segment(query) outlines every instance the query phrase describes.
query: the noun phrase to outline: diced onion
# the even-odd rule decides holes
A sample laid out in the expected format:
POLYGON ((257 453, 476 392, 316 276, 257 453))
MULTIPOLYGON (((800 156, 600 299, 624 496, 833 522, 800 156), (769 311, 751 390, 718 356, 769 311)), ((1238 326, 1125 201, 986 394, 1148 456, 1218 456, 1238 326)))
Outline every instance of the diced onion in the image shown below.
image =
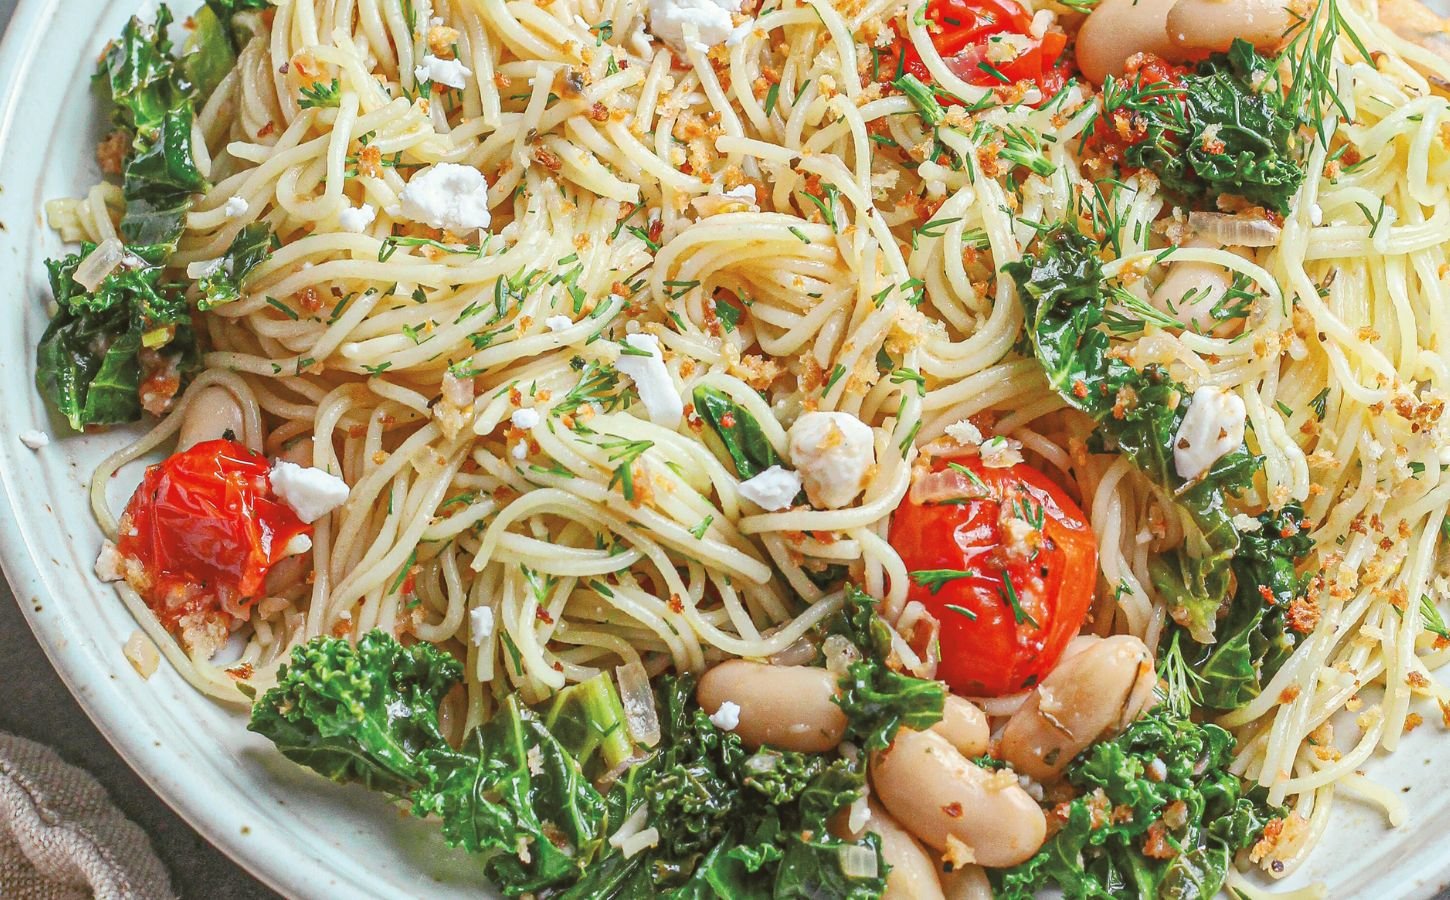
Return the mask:
POLYGON ((94 291, 120 265, 126 254, 124 245, 117 238, 107 238, 79 263, 72 277, 79 284, 88 291, 94 291))
POLYGON ((631 662, 616 668, 621 700, 625 712, 627 731, 637 743, 650 747, 656 746, 660 739, 660 726, 648 674, 639 662, 631 662))
POLYGON ((805 665, 809 664, 814 660, 817 650, 817 646, 810 638, 803 636, 782 650, 768 657, 769 661, 772 665, 783 666, 805 665))
POLYGON ((658 831, 654 826, 644 829, 624 843, 620 848, 624 857, 628 859, 647 849, 653 848, 658 845, 660 836, 658 831))
POLYGON ((868 846, 849 844, 841 847, 837 853, 843 874, 852 879, 875 879, 878 874, 878 858, 876 850, 868 846))
POLYGON ((779 753, 766 748, 762 748, 746 760, 744 766, 749 773, 757 775, 768 773, 775 770, 779 765, 781 760, 779 753))
POLYGON ((1195 211, 1189 213, 1188 224, 1195 235, 1212 243, 1235 247, 1263 247, 1276 246, 1280 240, 1281 228, 1266 219, 1240 215, 1195 211))
POLYGON ((642 802, 625 820, 617 831, 608 838, 608 844, 617 849, 623 848, 624 844, 637 835, 644 829, 647 820, 648 810, 648 804, 642 802))
POLYGON ((952 468, 929 473, 915 479, 910 490, 910 502, 919 505, 927 505, 948 500, 959 500, 965 498, 978 498, 986 496, 986 491, 979 481, 973 481, 971 476, 952 468))
POLYGON ((829 635, 822 645, 827 670, 838 679, 846 675, 851 664, 859 660, 861 656, 859 649, 842 635, 829 635))

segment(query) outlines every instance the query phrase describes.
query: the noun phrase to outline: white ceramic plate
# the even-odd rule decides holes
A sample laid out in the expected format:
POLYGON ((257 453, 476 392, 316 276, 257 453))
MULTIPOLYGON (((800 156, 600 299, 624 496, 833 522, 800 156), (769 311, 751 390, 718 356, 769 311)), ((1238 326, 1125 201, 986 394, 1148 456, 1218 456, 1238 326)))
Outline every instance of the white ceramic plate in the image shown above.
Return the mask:
MULTIPOLYGON (((3 293, 5 317, 0 333, 0 390, 9 411, 0 423, 0 560, 33 629, 61 676, 108 740, 163 798, 213 843, 283 894, 311 897, 476 897, 490 893, 474 860, 443 846, 435 830, 360 789, 337 787, 286 762, 263 740, 245 731, 245 717, 202 698, 165 665, 147 681, 140 678, 124 659, 120 647, 136 627, 112 591, 94 578, 91 568, 102 537, 90 514, 85 485, 91 468, 128 435, 66 437, 64 424, 49 417, 32 384, 34 347, 46 323, 44 261, 64 248, 43 224, 43 200, 80 194, 100 178, 92 151, 105 123, 89 80, 102 47, 143 4, 138 0, 22 0, 0 48, 0 265, 7 276, 3 293), (57 438, 38 453, 24 448, 17 435, 36 427, 57 438)), ((1326 840, 1295 882, 1323 881, 1330 897, 1429 898, 1450 876, 1450 849, 1440 837, 1450 823, 1450 752, 1435 712, 1424 710, 1427 721, 1394 756, 1370 761, 1369 774, 1403 794, 1409 814, 1402 828, 1387 830, 1380 814, 1343 801, 1326 840)), ((25 702, 24 674, 0 670, 4 702, 25 702)), ((135 467, 118 477, 113 498, 120 503, 140 476, 135 467)))

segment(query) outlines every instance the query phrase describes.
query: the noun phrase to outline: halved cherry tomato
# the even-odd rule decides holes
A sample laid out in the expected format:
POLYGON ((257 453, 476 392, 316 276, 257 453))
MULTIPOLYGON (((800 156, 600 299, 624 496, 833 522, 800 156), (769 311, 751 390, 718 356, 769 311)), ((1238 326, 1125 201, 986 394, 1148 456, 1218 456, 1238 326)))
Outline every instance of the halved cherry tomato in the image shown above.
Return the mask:
POLYGON ((908 497, 895 512, 888 539, 903 559, 912 579, 908 599, 919 601, 940 621, 941 662, 937 674, 958 694, 993 697, 1032 687, 1055 666, 1066 644, 1079 632, 1092 600, 1097 577, 1097 546, 1084 514, 1059 486, 1029 464, 991 469, 975 457, 942 465, 923 477, 934 481, 921 504, 908 497))
MULTIPOLYGON (((1123 80, 1133 82, 1139 95, 1148 103, 1174 103, 1182 105, 1185 94, 1173 89, 1181 86, 1189 67, 1170 63, 1153 54, 1144 52, 1136 54, 1128 59, 1123 80)), ((1094 122, 1087 139, 1088 147, 1099 152, 1109 161, 1117 163, 1122 160, 1128 148, 1146 139, 1148 119, 1143 113, 1130 107, 1120 107, 1108 110, 1094 122)), ((1172 140, 1173 135, 1165 135, 1165 139, 1172 140)))
MULTIPOLYGON (((1049 30, 1040 37, 1032 37, 1032 15, 1015 0, 931 0, 925 10, 933 45, 951 71, 967 83, 985 87, 999 87, 1028 81, 1040 87, 1045 99, 1058 92, 1069 74, 1064 54, 1068 37, 1060 30, 1049 30)), ((894 79, 899 68, 930 85, 931 78, 916 48, 901 34, 894 49, 880 59, 879 77, 887 82, 894 79)))
POLYGON ((270 485, 270 464, 266 458, 231 440, 203 442, 148 468, 122 516, 117 550, 127 563, 127 580, 141 593, 166 627, 177 631, 185 617, 219 610, 244 619, 246 603, 260 595, 268 570, 287 555, 286 548, 293 537, 312 533, 291 508, 274 498, 270 485))

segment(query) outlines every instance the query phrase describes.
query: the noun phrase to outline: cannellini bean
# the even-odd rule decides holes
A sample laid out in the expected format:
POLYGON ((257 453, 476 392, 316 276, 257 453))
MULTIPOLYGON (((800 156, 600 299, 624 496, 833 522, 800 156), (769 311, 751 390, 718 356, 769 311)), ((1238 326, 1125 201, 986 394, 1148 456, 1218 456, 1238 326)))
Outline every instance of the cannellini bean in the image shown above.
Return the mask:
POLYGON ((864 829, 879 836, 881 843, 882 857, 890 867, 882 900, 945 900, 935 860, 906 829, 880 805, 874 802, 869 804, 870 816, 864 829))
POLYGON ((1046 835, 1046 817, 1010 771, 986 771, 962 755, 941 734, 902 729, 891 746, 873 757, 870 769, 875 796, 898 821, 919 840, 939 851, 956 851, 955 842, 965 847, 977 864, 995 867, 1013 866, 1028 859, 1041 847, 1046 835))
POLYGON ((231 392, 217 385, 209 385, 188 398, 179 431, 177 449, 184 450, 203 442, 222 438, 228 430, 240 441, 244 432, 244 421, 242 408, 231 392))
POLYGON ((941 877, 944 900, 992 900, 993 894, 985 870, 979 865, 966 865, 946 874, 941 877))
POLYGON ((1095 84, 1100 84, 1109 76, 1122 77, 1128 59, 1138 53, 1149 52, 1171 61, 1181 61, 1184 57, 1183 51, 1169 40, 1166 23, 1170 10, 1178 0, 1102 0, 1083 23, 1077 37, 1076 60, 1084 75, 1095 84))
POLYGON ((739 707, 739 722, 734 730, 748 747, 755 748, 764 745, 804 752, 827 752, 838 745, 848 723, 844 713, 833 700, 837 691, 837 680, 824 668, 800 666, 774 666, 738 659, 724 662, 708 670, 701 678, 697 688, 697 701, 706 712, 713 716, 727 700, 739 707))
POLYGON ((970 759, 983 755, 989 749, 990 737, 990 725, 984 712, 970 701, 956 695, 948 694, 945 701, 942 719, 929 729, 942 736, 964 756, 970 759))
POLYGON ((1002 734, 1000 749, 1003 758, 1019 771, 1042 782, 1058 775, 1076 755, 1096 740, 1114 735, 1133 722, 1151 701, 1156 681, 1152 655, 1140 639, 1127 635, 1118 635, 1100 640, 1059 664, 1030 695, 1026 703, 1010 718, 1002 734))
MULTIPOLYGON (((1189 328, 1203 334, 1211 334, 1217 329, 1234 326, 1233 322, 1215 319, 1212 313, 1224 298, 1233 283, 1233 273, 1225 267, 1209 263, 1194 261, 1173 262, 1170 256, 1164 278, 1150 296, 1150 302, 1157 308, 1172 316, 1189 328)), ((1196 239, 1191 239, 1183 244, 1186 249, 1212 246, 1206 242, 1196 239)))
POLYGON ((1168 38, 1177 49, 1223 52, 1228 50, 1235 39, 1248 41, 1261 51, 1269 52, 1279 47, 1291 29, 1292 20, 1288 0, 1177 0, 1168 12, 1165 23, 1168 38))

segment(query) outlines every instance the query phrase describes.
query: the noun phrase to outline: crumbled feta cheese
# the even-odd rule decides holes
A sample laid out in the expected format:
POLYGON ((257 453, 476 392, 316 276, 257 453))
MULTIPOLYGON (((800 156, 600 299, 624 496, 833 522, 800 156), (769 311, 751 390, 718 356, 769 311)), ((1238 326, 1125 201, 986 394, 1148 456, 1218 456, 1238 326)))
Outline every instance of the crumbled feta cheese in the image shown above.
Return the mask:
POLYGON ((1022 463, 1024 459, 1020 451, 1020 443, 998 435, 983 441, 980 447, 980 457, 983 465, 989 468, 1007 468, 1022 463))
POLYGON ((346 207, 339 215, 339 226, 345 231, 353 233, 362 233, 376 220, 377 210, 371 204, 364 204, 358 208, 346 207))
POLYGON ((460 90, 466 86, 466 78, 474 73, 458 60, 445 60, 428 53, 414 69, 415 79, 419 82, 432 82, 460 90))
POLYGON ((1246 533, 1257 532, 1262 528, 1262 523, 1259 519, 1241 513, 1233 515, 1232 523, 1237 531, 1246 533))
POLYGON ((740 11, 742 0, 648 0, 648 24, 651 32, 681 54, 688 48, 684 31, 687 22, 695 27, 696 38, 688 43, 689 48, 705 51, 711 47, 723 44, 730 39, 735 28, 732 14, 740 11))
POLYGON ((114 543, 109 540, 104 540, 94 566, 94 571, 102 582, 117 582, 124 579, 123 560, 114 543))
POLYGON ((983 441, 983 436, 981 432, 971 421, 963 419, 947 426, 945 430, 948 436, 965 446, 979 446, 983 441))
POLYGON ((494 612, 492 608, 484 606, 472 609, 469 614, 470 622, 470 640, 476 646, 480 646, 492 635, 494 627, 494 612))
POLYGON ((798 418, 788 432, 788 450, 790 459, 800 476, 811 503, 818 508, 839 508, 851 504, 864 488, 875 466, 874 432, 872 428, 853 415, 841 412, 808 412, 798 418))
POLYGON ((517 460, 521 461, 527 459, 529 452, 527 441, 520 440, 513 448, 511 452, 513 457, 517 460))
POLYGON ((307 552, 312 549, 313 543, 310 537, 304 533, 299 533, 291 538, 287 544, 283 549, 283 556, 289 556, 300 555, 307 552))
POLYGON ((18 439, 28 448, 32 450, 38 450, 47 446, 50 442, 49 436, 44 432, 32 429, 21 432, 18 439))
POLYGON ((767 511, 780 511, 790 507, 794 498, 801 490, 802 480, 799 474, 775 465, 739 485, 739 494, 767 511))
POLYGON ((1182 423, 1173 441, 1175 469, 1180 478, 1191 481, 1200 477, 1210 469, 1216 461, 1242 444, 1245 430, 1246 408, 1243 399, 1230 391, 1220 387, 1204 386, 1194 392, 1182 423))
POLYGON ((1317 227, 1321 225, 1323 221, 1323 212, 1322 208, 1319 204, 1315 203, 1310 205, 1309 214, 1311 225, 1317 227))
POLYGON ((233 196, 226 201, 224 208, 224 213, 227 218, 236 218, 244 215, 248 213, 250 206, 247 200, 240 196, 233 196))
POLYGON ((672 429, 678 427, 683 415, 683 402, 664 361, 657 336, 644 334, 629 334, 624 340, 625 349, 616 361, 616 369, 633 380, 651 421, 658 425, 672 429))
POLYGON ((535 409, 529 408, 523 408, 514 412, 511 417, 511 422, 513 426, 522 430, 527 431, 531 430, 538 425, 541 420, 539 413, 535 409))
POLYGON ((488 184, 482 172, 470 166, 451 163, 441 163, 415 173, 402 190, 400 211, 402 215, 430 226, 462 234, 486 229, 490 222, 488 203, 488 184))
POLYGON ((989 63, 998 64, 1011 62, 1031 51, 1035 46, 1033 40, 1029 36, 1010 32, 1003 32, 990 36, 987 41, 986 56, 989 63))
POLYGON ((548 330, 555 333, 565 330, 574 324, 573 320, 569 317, 565 315, 554 315, 546 318, 544 323, 548 330))
POLYGON ((317 468, 300 466, 285 460, 275 460, 271 469, 270 478, 273 491, 286 504, 306 523, 314 522, 341 506, 349 496, 349 487, 343 479, 317 468))
POLYGON ((727 700, 722 702, 717 711, 709 716, 710 722, 723 731, 733 731, 739 726, 741 706, 731 701, 727 700))

